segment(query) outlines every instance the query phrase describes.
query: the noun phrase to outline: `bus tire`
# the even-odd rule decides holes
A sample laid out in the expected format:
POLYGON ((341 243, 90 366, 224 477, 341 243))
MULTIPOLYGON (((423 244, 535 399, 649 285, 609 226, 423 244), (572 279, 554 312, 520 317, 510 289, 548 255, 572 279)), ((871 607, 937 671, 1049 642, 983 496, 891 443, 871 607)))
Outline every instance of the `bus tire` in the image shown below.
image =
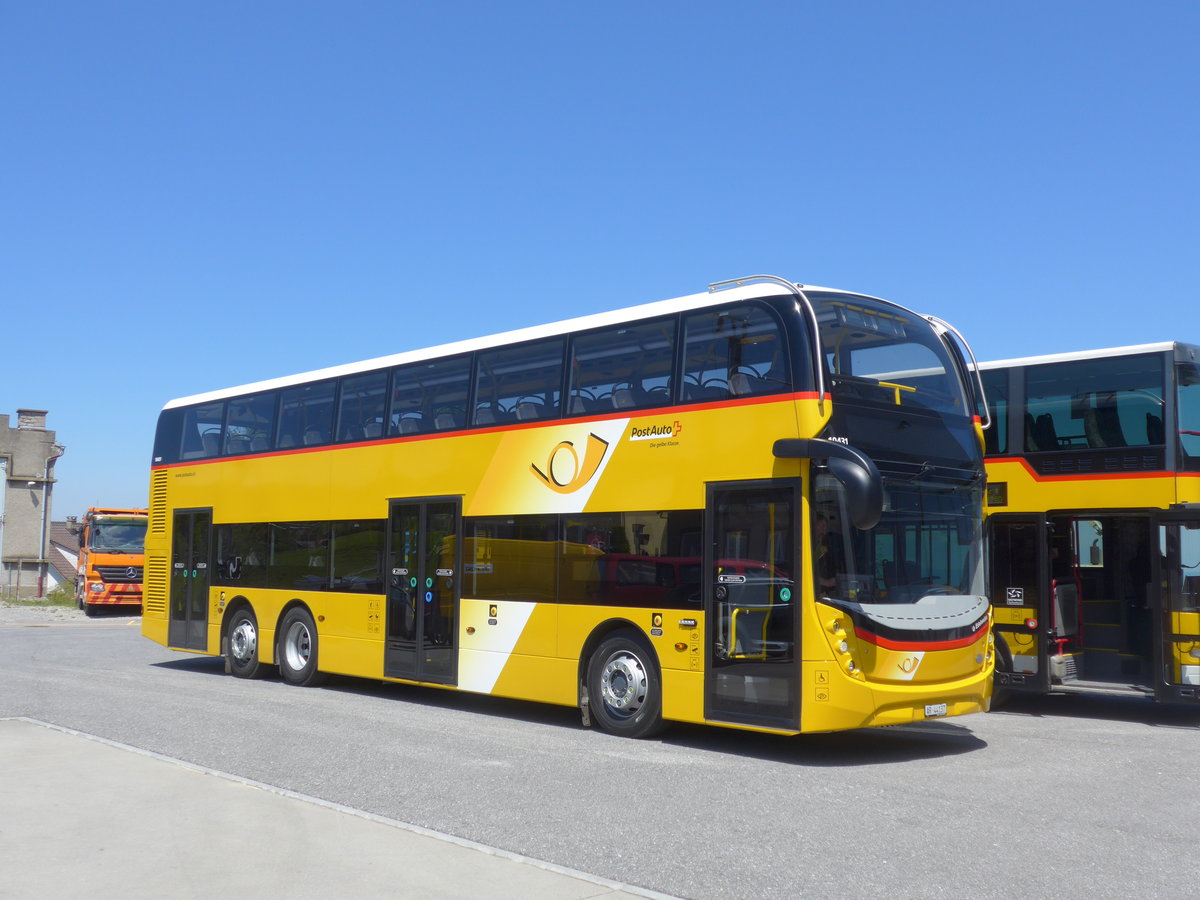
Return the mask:
POLYGON ((265 667, 261 662, 258 650, 259 632, 255 615, 251 607, 243 606, 234 613, 230 620, 227 635, 227 652, 226 656, 230 673, 237 677, 251 679, 260 677, 265 667))
POLYGON ((635 738, 649 737, 662 730, 662 709, 661 680, 653 651, 635 631, 623 630, 611 635, 601 642, 589 660, 587 678, 589 712, 601 729, 613 735, 635 738))
POLYGON ((282 678, 287 683, 299 686, 315 686, 325 679, 318 669, 318 634, 311 614, 304 607, 293 607, 284 615, 279 632, 277 660, 282 678))

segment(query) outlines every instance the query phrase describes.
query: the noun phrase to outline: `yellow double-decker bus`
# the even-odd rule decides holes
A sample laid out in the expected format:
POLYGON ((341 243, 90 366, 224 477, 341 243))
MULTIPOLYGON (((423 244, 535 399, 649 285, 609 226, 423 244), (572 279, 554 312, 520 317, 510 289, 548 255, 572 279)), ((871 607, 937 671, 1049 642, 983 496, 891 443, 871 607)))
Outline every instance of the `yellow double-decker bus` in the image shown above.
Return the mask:
POLYGON ((275 666, 288 684, 311 685, 329 672, 580 707, 584 720, 615 734, 645 737, 670 720, 794 733, 909 722, 987 709, 994 661, 982 558, 982 402, 957 331, 884 300, 757 276, 711 286, 710 292, 171 401, 160 413, 153 454, 142 633, 171 648, 223 656, 232 675, 256 678, 275 666))
POLYGON ((1016 691, 1097 691, 1142 694, 1164 701, 1200 702, 1200 385, 1200 347, 1175 342, 985 363, 981 367, 994 425, 987 434, 990 582, 997 642, 996 686, 1016 691))

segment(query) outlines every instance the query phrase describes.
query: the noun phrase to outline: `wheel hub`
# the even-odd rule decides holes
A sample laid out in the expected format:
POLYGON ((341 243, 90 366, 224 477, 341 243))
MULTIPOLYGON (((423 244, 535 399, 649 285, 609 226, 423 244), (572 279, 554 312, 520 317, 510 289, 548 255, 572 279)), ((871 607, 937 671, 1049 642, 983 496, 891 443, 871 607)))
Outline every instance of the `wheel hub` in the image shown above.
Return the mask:
POLYGON ((252 623, 248 621, 242 621, 233 631, 230 636, 230 650, 234 657, 240 661, 248 661, 254 658, 256 652, 257 640, 256 632, 252 623))
POLYGON ((302 670, 307 664, 311 653, 311 640, 309 632, 303 623, 297 622, 292 625, 286 637, 285 646, 288 662, 292 669, 296 671, 302 670))
POLYGON ((622 654, 609 659, 602 670, 600 684, 603 700, 609 708, 624 715, 633 715, 640 709, 646 697, 648 679, 640 661, 633 657, 622 654))

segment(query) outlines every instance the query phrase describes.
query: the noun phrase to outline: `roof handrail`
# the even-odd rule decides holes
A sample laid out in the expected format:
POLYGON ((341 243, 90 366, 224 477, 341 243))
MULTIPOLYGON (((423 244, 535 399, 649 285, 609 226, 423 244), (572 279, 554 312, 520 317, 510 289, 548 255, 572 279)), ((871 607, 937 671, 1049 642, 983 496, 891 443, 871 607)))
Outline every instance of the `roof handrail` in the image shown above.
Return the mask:
POLYGON ((982 429, 986 430, 992 423, 990 410, 987 404, 985 391, 979 366, 972 349, 960 331, 950 323, 936 316, 930 315, 922 316, 937 328, 941 328, 953 334, 970 357, 972 370, 978 390, 979 401, 982 406, 983 414, 982 429))

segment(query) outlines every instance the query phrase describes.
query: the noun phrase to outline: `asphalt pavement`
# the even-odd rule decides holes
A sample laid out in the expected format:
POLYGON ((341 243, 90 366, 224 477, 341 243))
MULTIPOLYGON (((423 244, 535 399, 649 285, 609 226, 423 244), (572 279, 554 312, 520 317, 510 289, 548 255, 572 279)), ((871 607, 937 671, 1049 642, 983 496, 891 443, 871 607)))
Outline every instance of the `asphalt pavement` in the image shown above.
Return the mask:
POLYGON ((0 898, 53 897, 205 897, 217 895, 313 897, 532 898, 613 898, 665 896, 241 778, 27 718, 3 718, 0 727, 0 898))

